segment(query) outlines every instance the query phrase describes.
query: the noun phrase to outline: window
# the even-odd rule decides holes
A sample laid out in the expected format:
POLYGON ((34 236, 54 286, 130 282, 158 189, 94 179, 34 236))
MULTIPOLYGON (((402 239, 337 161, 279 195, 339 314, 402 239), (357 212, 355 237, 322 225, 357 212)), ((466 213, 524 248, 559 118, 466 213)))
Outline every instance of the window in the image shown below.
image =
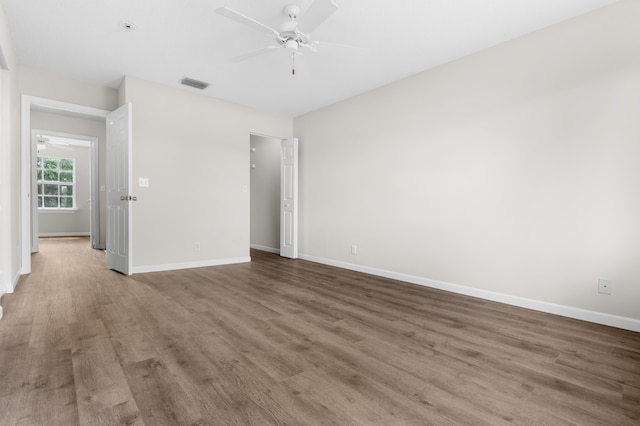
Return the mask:
POLYGON ((37 159, 37 164, 38 208, 45 209, 72 209, 76 206, 75 199, 75 159, 51 157, 38 157, 37 159))

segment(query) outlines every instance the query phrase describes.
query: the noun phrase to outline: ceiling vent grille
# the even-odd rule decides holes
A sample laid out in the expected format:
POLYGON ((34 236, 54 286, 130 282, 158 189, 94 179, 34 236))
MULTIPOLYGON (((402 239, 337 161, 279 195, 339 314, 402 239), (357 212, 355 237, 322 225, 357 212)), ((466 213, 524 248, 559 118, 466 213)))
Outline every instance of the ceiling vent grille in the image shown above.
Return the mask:
POLYGON ((180 80, 180 84, 187 86, 201 90, 203 90, 207 88, 210 84, 205 82, 200 81, 186 77, 185 77, 180 80))

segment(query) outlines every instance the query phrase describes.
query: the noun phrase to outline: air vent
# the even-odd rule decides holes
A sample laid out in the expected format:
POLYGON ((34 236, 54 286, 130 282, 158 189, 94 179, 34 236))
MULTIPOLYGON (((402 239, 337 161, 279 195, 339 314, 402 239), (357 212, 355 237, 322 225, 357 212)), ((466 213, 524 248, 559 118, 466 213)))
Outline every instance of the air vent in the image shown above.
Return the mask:
POLYGON ((180 80, 181 84, 194 88, 201 90, 202 90, 206 89, 209 85, 209 83, 204 82, 193 79, 186 77, 185 77, 180 80))

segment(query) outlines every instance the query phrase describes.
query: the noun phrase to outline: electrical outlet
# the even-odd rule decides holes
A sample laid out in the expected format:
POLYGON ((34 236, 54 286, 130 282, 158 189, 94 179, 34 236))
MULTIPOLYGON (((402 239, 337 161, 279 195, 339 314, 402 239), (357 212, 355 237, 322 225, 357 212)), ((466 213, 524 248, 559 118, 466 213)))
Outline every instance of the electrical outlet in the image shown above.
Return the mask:
POLYGON ((600 294, 604 294, 611 295, 612 293, 612 280, 599 278, 598 283, 598 291, 600 294))
POLYGON ((196 251, 200 251, 201 247, 201 246, 200 242, 196 242, 194 245, 194 250, 196 251))
POLYGON ((356 255, 357 253, 357 247, 356 245, 352 245, 351 248, 351 254, 356 255))

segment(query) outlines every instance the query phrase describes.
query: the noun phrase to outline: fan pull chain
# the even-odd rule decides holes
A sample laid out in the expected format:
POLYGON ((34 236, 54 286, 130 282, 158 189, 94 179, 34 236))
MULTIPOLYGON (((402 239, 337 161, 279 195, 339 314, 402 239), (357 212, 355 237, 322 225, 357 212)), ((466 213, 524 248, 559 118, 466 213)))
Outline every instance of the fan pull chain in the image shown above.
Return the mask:
POLYGON ((295 75, 295 52, 293 52, 292 55, 292 75, 295 75))

